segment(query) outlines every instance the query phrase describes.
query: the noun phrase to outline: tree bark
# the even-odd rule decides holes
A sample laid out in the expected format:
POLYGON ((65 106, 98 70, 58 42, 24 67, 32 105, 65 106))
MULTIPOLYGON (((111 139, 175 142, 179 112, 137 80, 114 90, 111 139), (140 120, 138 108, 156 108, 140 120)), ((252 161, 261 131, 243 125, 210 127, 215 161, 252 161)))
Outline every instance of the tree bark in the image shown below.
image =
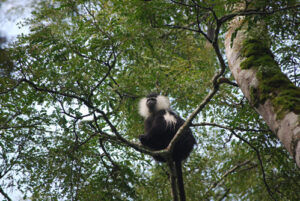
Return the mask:
POLYGON ((300 100, 300 88, 296 87, 281 71, 273 57, 269 48, 263 45, 259 46, 265 42, 261 38, 262 30, 258 26, 251 36, 248 29, 245 28, 244 18, 240 17, 236 17, 231 22, 226 35, 225 42, 226 54, 229 67, 234 77, 243 93, 250 103, 263 118, 267 124, 280 140, 284 146, 295 160, 298 167, 300 168, 300 118, 299 114, 300 100))

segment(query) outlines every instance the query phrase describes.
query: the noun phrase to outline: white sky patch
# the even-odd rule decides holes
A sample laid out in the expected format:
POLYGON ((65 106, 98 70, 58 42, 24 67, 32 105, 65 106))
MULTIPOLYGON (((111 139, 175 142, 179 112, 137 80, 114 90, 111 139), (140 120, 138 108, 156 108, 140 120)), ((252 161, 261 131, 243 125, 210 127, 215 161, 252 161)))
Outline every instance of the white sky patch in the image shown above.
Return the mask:
POLYGON ((0 0, 0 31, 1 36, 6 36, 9 42, 10 41, 14 39, 19 35, 23 33, 25 34, 29 33, 29 31, 28 27, 22 27, 21 24, 24 20, 26 18, 30 17, 30 16, 32 9, 31 4, 32 0, 8 0, 4 2, 1 2, 3 0, 0 0))

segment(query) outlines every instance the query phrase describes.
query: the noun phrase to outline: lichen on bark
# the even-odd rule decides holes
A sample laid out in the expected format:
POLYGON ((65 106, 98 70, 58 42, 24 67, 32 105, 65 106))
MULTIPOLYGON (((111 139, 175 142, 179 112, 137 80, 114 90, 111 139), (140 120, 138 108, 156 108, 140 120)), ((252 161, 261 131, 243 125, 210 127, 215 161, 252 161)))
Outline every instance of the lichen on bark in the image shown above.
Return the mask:
POLYGON ((274 57, 266 41, 255 39, 245 39, 242 45, 242 49, 241 56, 245 58, 240 66, 243 70, 253 68, 257 72, 256 76, 259 83, 257 88, 252 87, 250 92, 250 96, 252 104, 256 107, 260 104, 264 104, 264 102, 269 98, 276 112, 276 119, 282 119, 287 112, 291 111, 296 114, 300 114, 300 88, 295 86, 282 72, 276 61, 275 62, 274 57))

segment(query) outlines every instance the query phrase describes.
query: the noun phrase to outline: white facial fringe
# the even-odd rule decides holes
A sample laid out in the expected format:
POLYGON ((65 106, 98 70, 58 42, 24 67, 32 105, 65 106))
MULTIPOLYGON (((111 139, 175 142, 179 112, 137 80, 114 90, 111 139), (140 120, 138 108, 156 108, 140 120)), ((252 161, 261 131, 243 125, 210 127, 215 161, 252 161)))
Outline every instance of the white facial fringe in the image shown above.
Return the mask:
MULTIPOLYGON (((163 110, 168 110, 170 107, 170 103, 168 97, 160 95, 158 96, 157 97, 157 104, 155 109, 156 111, 163 110)), ((142 117, 147 118, 150 116, 149 110, 146 104, 147 100, 147 98, 142 98, 139 102, 139 113, 142 117)))
POLYGON ((148 110, 148 107, 146 105, 147 98, 142 98, 139 102, 139 113, 142 117, 147 118, 150 114, 148 110))

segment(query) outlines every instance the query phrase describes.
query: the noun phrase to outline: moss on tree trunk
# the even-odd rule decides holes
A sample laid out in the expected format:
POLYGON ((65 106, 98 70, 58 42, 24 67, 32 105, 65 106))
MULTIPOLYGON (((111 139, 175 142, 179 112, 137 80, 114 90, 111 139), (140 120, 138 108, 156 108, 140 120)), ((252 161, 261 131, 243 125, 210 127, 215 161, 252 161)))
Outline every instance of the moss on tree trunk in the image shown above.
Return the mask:
POLYGON ((241 55, 245 58, 241 64, 241 69, 247 69, 254 68, 257 73, 256 76, 259 82, 257 89, 252 87, 250 93, 251 103, 256 107, 260 104, 264 104, 267 99, 271 99, 270 100, 276 112, 276 119, 281 119, 289 112, 293 112, 296 114, 300 114, 300 88, 295 86, 282 72, 275 60, 273 55, 264 41, 253 39, 247 39, 242 43, 242 48, 241 55))

